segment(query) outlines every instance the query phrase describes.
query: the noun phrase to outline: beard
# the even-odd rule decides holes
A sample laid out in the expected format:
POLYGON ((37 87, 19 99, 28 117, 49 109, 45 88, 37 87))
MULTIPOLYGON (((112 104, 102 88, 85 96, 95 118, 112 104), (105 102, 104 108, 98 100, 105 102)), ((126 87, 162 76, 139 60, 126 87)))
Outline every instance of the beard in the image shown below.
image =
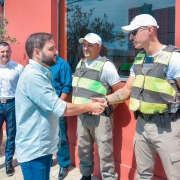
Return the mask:
POLYGON ((42 55, 42 62, 47 65, 50 66, 52 66, 56 64, 56 62, 52 59, 55 59, 53 58, 57 56, 56 55, 53 57, 46 56, 43 52, 42 55))

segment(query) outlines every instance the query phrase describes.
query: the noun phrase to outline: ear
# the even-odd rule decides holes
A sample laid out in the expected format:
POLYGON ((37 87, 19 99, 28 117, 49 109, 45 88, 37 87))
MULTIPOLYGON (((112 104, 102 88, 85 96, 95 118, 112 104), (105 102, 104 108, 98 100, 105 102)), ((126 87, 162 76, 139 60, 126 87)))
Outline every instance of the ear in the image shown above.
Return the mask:
POLYGON ((148 27, 148 31, 151 35, 154 31, 154 27, 150 26, 152 27, 148 27))
POLYGON ((39 49, 35 48, 33 50, 33 55, 37 57, 40 56, 41 52, 39 49))

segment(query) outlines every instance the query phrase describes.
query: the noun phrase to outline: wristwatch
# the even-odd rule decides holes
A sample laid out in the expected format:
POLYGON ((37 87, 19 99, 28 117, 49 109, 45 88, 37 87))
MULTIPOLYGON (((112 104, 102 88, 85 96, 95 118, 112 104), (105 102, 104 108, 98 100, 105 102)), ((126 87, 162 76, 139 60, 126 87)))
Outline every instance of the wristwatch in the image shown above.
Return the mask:
POLYGON ((107 105, 109 105, 109 101, 107 97, 105 95, 104 97, 107 103, 107 105))

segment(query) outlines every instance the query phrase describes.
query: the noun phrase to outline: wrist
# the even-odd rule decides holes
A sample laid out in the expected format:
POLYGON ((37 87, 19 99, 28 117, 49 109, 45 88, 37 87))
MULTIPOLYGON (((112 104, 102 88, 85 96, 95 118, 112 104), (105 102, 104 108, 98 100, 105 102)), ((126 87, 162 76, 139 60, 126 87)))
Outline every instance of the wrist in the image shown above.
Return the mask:
POLYGON ((105 95, 104 99, 105 98, 107 105, 109 105, 109 101, 107 97, 105 95))

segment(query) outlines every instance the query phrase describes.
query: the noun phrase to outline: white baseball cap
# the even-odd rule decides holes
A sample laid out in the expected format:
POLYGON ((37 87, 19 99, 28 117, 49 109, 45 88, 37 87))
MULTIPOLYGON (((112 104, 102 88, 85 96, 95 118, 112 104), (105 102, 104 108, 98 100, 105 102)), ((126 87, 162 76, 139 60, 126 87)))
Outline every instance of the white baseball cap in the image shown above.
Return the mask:
POLYGON ((88 42, 93 44, 98 43, 96 44, 102 45, 102 40, 101 39, 97 34, 93 33, 88 33, 84 38, 80 38, 79 41, 79 43, 83 43, 85 39, 87 42, 88 40, 88 42))
POLYGON ((121 27, 122 31, 126 33, 130 33, 129 32, 143 26, 156 26, 158 28, 160 27, 157 25, 157 21, 152 16, 148 14, 141 14, 139 15, 138 15, 134 18, 133 19, 130 24, 131 25, 121 27))

